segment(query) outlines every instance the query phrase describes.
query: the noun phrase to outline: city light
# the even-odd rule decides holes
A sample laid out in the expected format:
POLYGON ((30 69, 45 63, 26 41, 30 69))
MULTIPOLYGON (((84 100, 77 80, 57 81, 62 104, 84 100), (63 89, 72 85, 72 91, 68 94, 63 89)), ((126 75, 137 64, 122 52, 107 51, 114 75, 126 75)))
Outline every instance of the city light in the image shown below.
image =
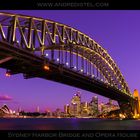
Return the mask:
MULTIPOLYGON (((47 117, 60 118, 69 118, 73 117, 80 118, 93 118, 97 117, 102 118, 106 118, 109 116, 105 116, 104 112, 105 114, 109 113, 111 111, 118 109, 118 106, 116 106, 112 104, 111 106, 107 104, 103 104, 103 103, 98 104, 98 96, 94 96, 90 102, 86 101, 85 102, 81 102, 81 97, 77 96, 77 93, 75 93, 72 99, 71 100, 70 104, 66 104, 64 107, 64 112, 62 112, 60 108, 57 108, 56 111, 53 112, 48 109, 45 110, 45 113, 41 113, 40 110, 39 106, 37 106, 36 111, 28 114, 28 111, 27 114, 18 110, 18 112, 14 111, 13 111, 10 109, 7 110, 8 107, 5 105, 1 108, 0 109, 0 110, 4 110, 4 114, 5 116, 8 115, 10 117, 26 118, 30 117, 30 114, 32 117, 36 117, 36 112, 38 112, 39 116, 42 117, 49 118, 47 117)), ((127 117, 125 116, 127 115, 121 113, 117 115, 119 115, 119 119, 121 120, 127 117)), ((138 114, 132 117, 137 118, 139 118, 139 114, 138 114)), ((112 117, 115 118, 115 117, 116 116, 112 117)))
POLYGON ((79 70, 82 72, 83 72, 83 69, 79 70))
POLYGON ((46 53, 46 57, 50 56, 48 55, 50 54, 46 53))
POLYGON ((44 65, 44 70, 45 70, 49 71, 50 69, 48 65, 44 65))
POLYGON ((119 115, 120 119, 124 119, 126 116, 125 115, 120 113, 119 115))
POLYGON ((56 62, 59 62, 59 58, 55 59, 58 61, 56 62))
POLYGON ((11 75, 12 74, 8 71, 6 71, 5 75, 6 77, 10 77, 11 75))
POLYGON ((139 114, 135 114, 133 117, 134 118, 138 118, 136 119, 140 118, 140 115, 139 114))
POLYGON ((67 61, 66 63, 67 67, 69 64, 67 61))
POLYGON ((74 70, 75 69, 78 67, 74 66, 74 70))

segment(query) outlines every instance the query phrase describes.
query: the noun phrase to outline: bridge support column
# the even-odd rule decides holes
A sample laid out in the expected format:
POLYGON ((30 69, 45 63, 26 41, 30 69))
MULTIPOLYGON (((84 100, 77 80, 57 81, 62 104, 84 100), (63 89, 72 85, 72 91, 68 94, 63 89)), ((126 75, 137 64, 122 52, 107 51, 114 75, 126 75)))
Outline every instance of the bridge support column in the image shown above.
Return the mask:
POLYGON ((134 104, 134 116, 135 118, 139 118, 140 116, 140 98, 138 90, 135 89, 133 95, 135 99, 134 104))

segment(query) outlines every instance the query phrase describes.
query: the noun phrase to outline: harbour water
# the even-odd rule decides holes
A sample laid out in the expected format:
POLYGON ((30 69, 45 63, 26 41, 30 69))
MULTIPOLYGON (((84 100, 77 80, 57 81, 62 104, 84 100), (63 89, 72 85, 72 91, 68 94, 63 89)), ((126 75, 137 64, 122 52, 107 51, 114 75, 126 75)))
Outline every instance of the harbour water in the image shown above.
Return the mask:
POLYGON ((121 120, 103 119, 96 119, 82 118, 78 119, 74 118, 1 118, 0 121, 0 130, 140 130, 140 120, 121 120))

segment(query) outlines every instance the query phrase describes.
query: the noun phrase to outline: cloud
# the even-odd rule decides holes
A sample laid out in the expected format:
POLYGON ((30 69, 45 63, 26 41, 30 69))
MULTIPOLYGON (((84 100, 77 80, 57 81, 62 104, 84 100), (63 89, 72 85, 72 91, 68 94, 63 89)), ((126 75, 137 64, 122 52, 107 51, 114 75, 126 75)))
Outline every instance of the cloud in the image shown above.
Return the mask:
POLYGON ((6 95, 0 95, 0 101, 11 101, 12 99, 10 96, 6 95))

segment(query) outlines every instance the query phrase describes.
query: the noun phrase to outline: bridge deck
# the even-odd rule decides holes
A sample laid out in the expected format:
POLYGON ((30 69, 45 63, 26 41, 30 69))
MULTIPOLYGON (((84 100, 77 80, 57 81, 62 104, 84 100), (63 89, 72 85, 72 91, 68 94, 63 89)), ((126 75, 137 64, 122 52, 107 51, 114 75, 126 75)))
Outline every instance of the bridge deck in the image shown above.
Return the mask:
POLYGON ((96 79, 92 79, 87 76, 85 76, 81 73, 79 73, 73 70, 67 68, 62 65, 57 64, 51 61, 48 62, 50 69, 49 71, 45 71, 43 68, 44 64, 44 58, 43 58, 36 56, 28 51, 21 49, 13 47, 12 44, 9 48, 9 44, 8 44, 1 42, 0 43, 0 53, 1 59, 7 57, 11 56, 14 58, 2 64, 0 64, 0 67, 3 68, 11 70, 14 73, 12 74, 23 73, 26 79, 27 78, 38 77, 43 78, 49 80, 55 81, 61 83, 73 86, 92 92, 97 93, 103 96, 110 98, 114 100, 121 101, 129 101, 133 99, 131 96, 123 93, 119 90, 118 90, 113 87, 107 85, 96 79))

